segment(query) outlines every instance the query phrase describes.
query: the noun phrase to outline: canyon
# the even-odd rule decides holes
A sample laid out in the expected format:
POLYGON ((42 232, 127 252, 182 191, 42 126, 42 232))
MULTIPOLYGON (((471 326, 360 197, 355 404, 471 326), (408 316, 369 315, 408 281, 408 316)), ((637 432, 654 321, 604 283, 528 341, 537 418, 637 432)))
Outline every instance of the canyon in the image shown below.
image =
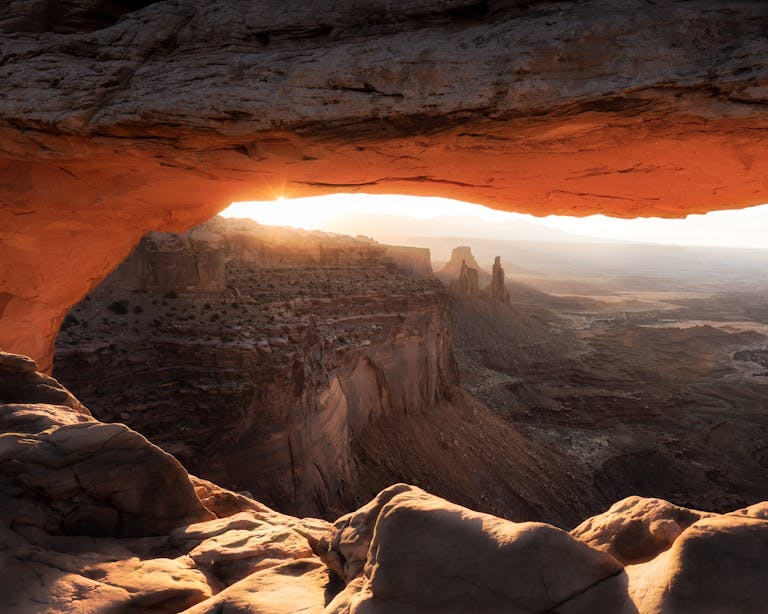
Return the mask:
MULTIPOLYGON (((546 287, 509 283, 510 303, 476 295, 472 279, 460 304, 430 277, 424 252, 347 239, 327 251, 328 237, 300 235, 309 248, 288 263, 278 238, 240 241, 212 227, 182 234, 233 202, 348 191, 453 197, 502 209, 536 213, 676 216, 763 203, 768 195, 765 2, 552 0, 340 1, 319 12, 313 3, 179 0, 14 0, 0 4, 0 469, 0 606, 15 612, 313 612, 331 614, 387 612, 757 612, 764 608, 768 515, 762 493, 764 341, 753 329, 763 307, 753 294, 720 296, 713 308, 686 296, 601 298, 551 290, 569 282, 549 279, 546 287), (83 399, 52 377, 55 339, 72 343, 60 356, 98 374, 88 382, 69 372, 83 399), (649 474, 672 476, 662 486, 673 502, 619 491, 649 474), (497 334, 500 321, 515 341, 494 353, 471 348, 465 336, 497 334), (613 484, 587 510, 582 485, 596 475, 613 484), (138 246, 126 265, 115 271, 112 299, 85 298, 138 246), (614 385, 632 378, 638 359, 650 397, 614 385), (236 489, 237 493, 187 471, 193 467, 236 489), (547 373, 536 366, 557 353, 562 359, 547 373), (659 439, 647 419, 673 434, 659 439), (673 413, 680 400, 702 405, 673 413), (541 325, 561 326, 562 335, 548 335, 541 325), (691 348, 701 352, 701 361, 686 363, 691 348), (627 440, 643 445, 622 457, 627 440), (522 397, 536 412, 509 404, 522 397), (650 441, 664 453, 647 455, 650 441)), ((501 254, 508 280, 516 265, 501 254)))
MULTIPOLYGON (((763 362, 766 348, 766 290, 759 259, 766 260, 761 252, 734 252, 729 256, 735 264, 719 275, 720 261, 715 251, 699 249, 699 255, 666 247, 664 260, 657 257, 658 247, 631 246, 635 263, 621 263, 621 276, 614 278, 604 272, 589 279, 572 246, 538 245, 549 254, 544 274, 522 243, 511 243, 507 249, 518 257, 506 284, 511 302, 489 300, 482 293, 452 297, 453 340, 462 386, 532 441, 571 457, 570 479, 584 480, 591 504, 600 509, 628 495, 661 497, 686 507, 725 511, 768 497, 765 455, 767 381, 763 362), (688 271, 668 265, 683 256, 693 259, 688 271), (535 285, 567 290, 556 294, 535 285), (554 267, 562 267, 562 282, 554 267)), ((599 245, 599 252, 617 258, 626 245, 599 245)), ((500 248, 500 242, 491 242, 484 250, 500 248)))
POLYGON ((126 423, 178 458, 189 471, 230 489, 245 492, 280 512, 334 518, 361 505, 392 482, 408 481, 465 505, 502 516, 576 524, 588 511, 583 485, 562 483, 556 478, 571 463, 564 455, 544 452, 460 388, 454 360, 449 295, 432 273, 429 250, 383 245, 367 239, 259 225, 249 220, 231 220, 217 217, 185 233, 150 233, 108 278, 69 312, 58 340, 54 373, 101 421, 126 423))
MULTIPOLYGON (((766 384, 761 374, 766 328, 759 269, 734 267, 733 280, 716 281, 710 274, 706 294, 692 270, 663 281, 650 276, 656 257, 622 267, 623 279, 602 278, 604 296, 593 296, 595 281, 584 280, 581 294, 550 294, 528 284, 538 281, 521 242, 504 248, 522 257, 508 268, 526 271, 528 283, 506 278, 499 257, 482 268, 468 245, 454 248, 450 259, 433 278, 428 249, 381 245, 372 239, 257 225, 253 221, 216 218, 183 234, 150 233, 124 263, 68 315, 59 339, 55 373, 102 421, 126 423, 175 455, 190 471, 233 490, 244 491, 283 513, 320 515, 330 520, 359 506, 394 481, 414 482, 437 495, 513 520, 540 520, 570 527, 629 495, 661 497, 687 507, 724 512, 768 497, 764 456, 766 384), (635 270, 645 271, 643 291, 632 291, 635 270)), ((567 288, 579 288, 578 257, 571 259, 567 288)), ((552 261, 570 247, 548 247, 552 261)), ((539 283, 555 285, 551 267, 539 283)), ((608 253, 625 249, 621 244, 599 246, 608 253)))

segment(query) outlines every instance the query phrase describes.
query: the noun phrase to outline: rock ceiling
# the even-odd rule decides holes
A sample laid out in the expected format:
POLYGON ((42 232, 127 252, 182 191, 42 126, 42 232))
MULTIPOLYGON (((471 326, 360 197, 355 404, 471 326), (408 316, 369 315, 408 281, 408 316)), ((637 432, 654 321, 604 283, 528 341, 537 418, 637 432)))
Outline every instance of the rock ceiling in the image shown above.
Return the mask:
POLYGON ((232 201, 351 191, 445 196, 530 213, 681 216, 693 212, 749 206, 768 201, 768 5, 758 2, 590 0, 581 2, 336 0, 318 5, 297 0, 201 1, 11 0, 0 7, 0 347, 29 354, 50 368, 54 336, 67 309, 120 262, 147 229, 180 230, 207 218, 232 201))

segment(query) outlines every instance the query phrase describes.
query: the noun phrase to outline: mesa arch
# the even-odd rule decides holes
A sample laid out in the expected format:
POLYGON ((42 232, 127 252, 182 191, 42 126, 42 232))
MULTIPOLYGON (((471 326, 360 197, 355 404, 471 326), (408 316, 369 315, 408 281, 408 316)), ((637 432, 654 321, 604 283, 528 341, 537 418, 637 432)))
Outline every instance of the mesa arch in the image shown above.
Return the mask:
POLYGON ((768 40, 764 35, 768 4, 756 2, 676 1, 671 2, 587 0, 579 2, 338 0, 324 13, 299 0, 247 2, 57 0, 45 3, 8 2, 0 11, 0 348, 30 355, 49 370, 54 339, 66 310, 118 264, 147 229, 182 230, 216 213, 232 201, 346 191, 446 196, 511 210, 535 213, 683 216, 687 213, 760 204, 768 200, 768 40))

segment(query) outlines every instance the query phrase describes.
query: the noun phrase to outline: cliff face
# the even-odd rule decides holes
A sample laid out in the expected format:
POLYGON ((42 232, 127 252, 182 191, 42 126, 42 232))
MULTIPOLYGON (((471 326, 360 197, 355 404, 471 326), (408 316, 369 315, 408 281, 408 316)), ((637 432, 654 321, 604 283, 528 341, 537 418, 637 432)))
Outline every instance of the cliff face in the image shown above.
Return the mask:
POLYGON ((4 2, 0 8, 0 225, 0 346, 38 357, 44 370, 51 367, 53 342, 66 311, 117 265, 148 230, 185 230, 235 201, 346 191, 448 196, 500 208, 545 214, 677 215, 763 203, 768 195, 768 122, 765 111, 768 54, 763 30, 768 8, 763 2, 677 1, 652 4, 644 1, 535 2, 458 0, 447 2, 337 2, 327 12, 301 1, 271 2, 173 0, 153 2, 4 2))
POLYGON ((385 257, 393 263, 397 268, 414 275, 426 276, 433 273, 430 254, 430 250, 426 248, 421 248, 401 246, 394 246, 388 245, 385 249, 385 257))
POLYGON ((225 275, 226 253, 223 247, 223 236, 215 233, 197 229, 185 234, 169 234, 154 232, 149 233, 129 256, 105 281, 115 292, 124 291, 143 291, 162 294, 172 289, 185 292, 222 292, 225 288, 225 275))
POLYGON ((60 341, 55 373, 82 396, 100 419, 125 422, 154 439, 202 476, 258 495, 263 501, 299 513, 328 514, 348 506, 358 495, 359 478, 351 443, 366 426, 385 416, 419 412, 442 401, 455 381, 447 298, 435 279, 402 274, 395 266, 395 258, 408 268, 423 267, 424 251, 394 249, 348 238, 262 227, 250 222, 215 220, 182 235, 151 234, 103 284, 71 312, 60 341))

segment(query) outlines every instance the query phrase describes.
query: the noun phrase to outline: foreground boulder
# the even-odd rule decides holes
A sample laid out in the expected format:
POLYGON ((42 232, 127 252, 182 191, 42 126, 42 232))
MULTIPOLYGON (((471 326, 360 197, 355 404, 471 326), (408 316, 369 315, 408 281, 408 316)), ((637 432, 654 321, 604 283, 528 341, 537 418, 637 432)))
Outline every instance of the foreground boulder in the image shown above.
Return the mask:
POLYGON ((0 392, 4 400, 25 401, 2 405, 0 415, 0 481, 0 511, 4 520, 18 526, 30 526, 52 534, 107 536, 143 536, 164 534, 178 526, 215 517, 199 500, 186 472, 177 460, 124 425, 99 423, 58 381, 34 371, 36 364, 26 358, 0 352, 0 392), (52 399, 61 404, 40 403, 44 399, 52 399))
MULTIPOLYGON (((306 598, 318 612, 325 606, 328 571, 311 551, 329 525, 319 520, 304 520, 283 516, 256 502, 188 475, 177 460, 122 424, 104 424, 94 420, 78 402, 56 405, 37 402, 25 403, 21 391, 12 397, 14 403, 0 405, 0 573, 0 610, 18 614, 46 612, 150 612, 154 614, 172 614, 217 597, 211 608, 242 601, 241 591, 223 591, 242 578, 259 574, 258 587, 281 595, 288 580, 319 587, 306 598)), ((28 400, 40 401, 35 382, 44 382, 66 402, 71 395, 55 381, 34 371, 34 364, 0 352, 0 373, 5 375, 6 389, 25 391, 28 400)))
MULTIPOLYGON (((397 484, 362 513, 357 513, 336 523, 324 557, 333 561, 343 560, 347 580, 358 570, 359 554, 371 534, 371 518, 378 511, 360 583, 356 582, 334 603, 337 612, 525 612, 548 611, 563 605, 613 577, 623 573, 622 565, 609 555, 590 548, 559 529, 542 523, 514 523, 468 510, 412 487, 397 484)), ((624 602, 627 598, 620 591, 610 598, 614 604, 624 602)))
POLYGON ((761 503, 725 516, 683 508, 662 500, 631 497, 619 502, 602 514, 587 520, 568 535, 551 526, 535 523, 511 523, 461 508, 408 485, 398 484, 383 491, 368 505, 339 519, 319 544, 321 559, 348 584, 325 609, 326 614, 429 612, 557 612, 561 614, 608 612, 614 614, 759 612, 767 601, 768 564, 762 555, 768 545, 768 521, 760 517, 767 506, 761 503))
POLYGON ((681 534, 670 549, 648 563, 627 567, 627 573, 630 579, 630 594, 639 612, 679 614, 695 612, 699 614, 750 613, 764 612, 768 603, 768 521, 748 517, 721 516, 702 519, 681 534))
MULTIPOLYGON (((81 408, 16 399, 0 407, 0 608, 15 614, 59 613, 246 614, 392 614, 453 613, 664 614, 762 612, 768 602, 768 523, 765 502, 723 516, 690 510, 660 500, 629 497, 568 533, 542 523, 515 523, 460 507, 413 486, 397 484, 379 493, 370 503, 334 522, 287 517, 253 500, 187 474, 178 461, 123 425, 99 423, 81 408)), ((0 361, 21 379, 38 377, 25 361, 0 355, 0 361)))
POLYGON ((63 386, 55 379, 39 372, 37 363, 26 356, 0 351, 0 404, 21 403, 39 403, 66 406, 81 414, 90 415, 89 411, 63 386))
POLYGON ((608 553, 625 565, 647 562, 669 548, 685 529, 698 520, 715 515, 676 506, 662 499, 646 498, 632 496, 616 503, 607 512, 588 519, 571 531, 571 535, 597 549, 608 553))
POLYGON ((164 534, 178 526, 192 522, 213 519, 214 515, 201 504, 185 472, 175 459, 123 425, 87 422, 78 424, 66 424, 35 434, 20 434, 10 433, 0 436, 0 490, 14 497, 14 504, 5 512, 14 521, 22 524, 32 523, 52 534, 104 536, 143 536, 164 534))

